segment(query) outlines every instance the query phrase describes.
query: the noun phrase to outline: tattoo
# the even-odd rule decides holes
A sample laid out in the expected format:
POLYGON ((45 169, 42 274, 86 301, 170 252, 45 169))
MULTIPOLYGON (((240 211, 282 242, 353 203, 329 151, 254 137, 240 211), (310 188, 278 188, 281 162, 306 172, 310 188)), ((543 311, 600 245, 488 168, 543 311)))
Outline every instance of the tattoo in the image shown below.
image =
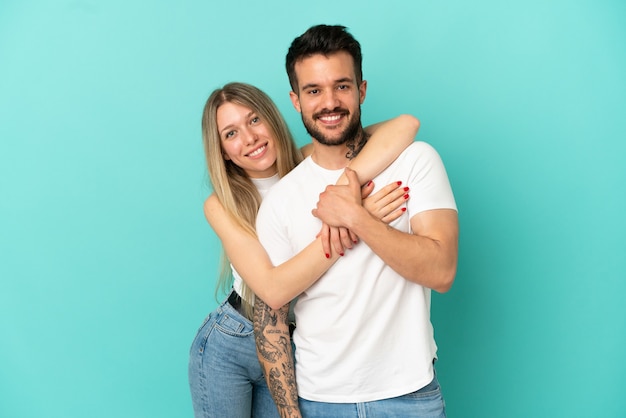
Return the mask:
POLYGON ((278 310, 273 310, 257 296, 255 301, 254 318, 254 329, 258 355, 268 386, 281 417, 301 417, 298 405, 297 387, 295 377, 295 371, 293 362, 288 320, 289 304, 278 310))
POLYGON ((349 150, 347 154, 346 153, 346 158, 351 160, 355 158, 359 153, 365 145, 369 139, 371 135, 361 129, 360 134, 356 136, 351 140, 350 140, 345 143, 349 150))

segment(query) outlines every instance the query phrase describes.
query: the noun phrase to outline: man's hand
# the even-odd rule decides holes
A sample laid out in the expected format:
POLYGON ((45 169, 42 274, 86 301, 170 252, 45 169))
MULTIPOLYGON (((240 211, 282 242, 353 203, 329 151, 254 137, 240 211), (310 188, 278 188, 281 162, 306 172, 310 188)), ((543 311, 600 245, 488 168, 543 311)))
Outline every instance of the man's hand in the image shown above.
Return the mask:
POLYGON ((346 167, 345 172, 348 179, 348 184, 339 186, 335 185, 330 185, 326 187, 325 191, 320 194, 320 198, 316 208, 311 211, 313 215, 332 227, 345 227, 349 229, 351 220, 355 211, 361 210, 365 210, 362 205, 361 190, 356 172, 346 167))
MULTIPOLYGON (((330 258, 332 249, 337 254, 343 256, 345 251, 352 248, 358 241, 358 236, 346 228, 342 227, 332 227, 324 222, 318 236, 321 236, 323 248, 327 258, 330 258)), ((361 197, 364 201, 363 206, 367 208, 373 215, 375 210, 379 212, 383 209, 380 202, 389 202, 389 197, 395 189, 388 186, 374 195, 370 196, 374 188, 374 183, 371 181, 361 187, 361 197), (373 210, 368 209, 371 207, 373 210)), ((396 201, 395 210, 400 206, 396 201)), ((394 206, 388 204, 389 208, 394 206)), ((384 214, 389 216, 389 213, 384 214)))
MULTIPOLYGON (((404 214, 406 210, 405 204, 409 196, 409 187, 401 187, 401 181, 391 183, 371 195, 375 185, 370 181, 361 188, 361 200, 360 205, 372 216, 387 224, 395 220, 404 214)), ((358 236, 352 231, 344 227, 329 226, 325 221, 318 236, 321 236, 323 248, 329 258, 331 254, 331 247, 338 254, 343 256, 346 249, 351 249, 358 241, 358 236)), ((313 215, 323 220, 324 212, 320 211, 321 200, 324 199, 324 208, 328 208, 336 215, 335 210, 331 208, 336 199, 346 198, 350 202, 354 197, 354 201, 358 206, 356 196, 352 195, 354 183, 358 181, 354 175, 354 171, 347 168, 345 173, 349 185, 337 186, 330 186, 320 196, 317 209, 312 210, 313 215), (353 173, 348 176, 348 172, 353 173), (342 197, 342 193, 347 193, 342 197)), ((347 218, 352 220, 352 215, 347 218)))

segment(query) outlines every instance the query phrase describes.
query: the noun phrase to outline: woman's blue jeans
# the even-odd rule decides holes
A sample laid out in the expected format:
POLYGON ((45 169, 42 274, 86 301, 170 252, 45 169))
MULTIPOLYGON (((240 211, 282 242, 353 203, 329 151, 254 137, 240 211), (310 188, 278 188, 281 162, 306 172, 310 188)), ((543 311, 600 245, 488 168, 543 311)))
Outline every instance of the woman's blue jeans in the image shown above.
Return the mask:
POLYGON ((191 346, 188 373, 195 418, 279 418, 278 412, 267 387, 257 356, 252 323, 233 308, 226 300, 205 319, 191 346))

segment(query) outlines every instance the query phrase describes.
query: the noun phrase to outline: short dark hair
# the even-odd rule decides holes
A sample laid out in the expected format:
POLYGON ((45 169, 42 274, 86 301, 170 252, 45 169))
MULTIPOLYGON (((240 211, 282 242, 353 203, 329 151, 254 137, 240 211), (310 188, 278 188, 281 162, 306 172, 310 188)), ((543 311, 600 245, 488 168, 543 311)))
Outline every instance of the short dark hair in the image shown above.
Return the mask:
POLYGON ((359 43, 347 30, 346 26, 336 25, 322 25, 311 26, 305 33, 294 39, 290 47, 286 56, 286 68, 292 90, 298 94, 298 83, 295 71, 295 65, 298 61, 316 54, 321 54, 327 56, 342 51, 349 53, 353 58, 356 80, 359 85, 362 80, 362 58, 361 47, 359 43))

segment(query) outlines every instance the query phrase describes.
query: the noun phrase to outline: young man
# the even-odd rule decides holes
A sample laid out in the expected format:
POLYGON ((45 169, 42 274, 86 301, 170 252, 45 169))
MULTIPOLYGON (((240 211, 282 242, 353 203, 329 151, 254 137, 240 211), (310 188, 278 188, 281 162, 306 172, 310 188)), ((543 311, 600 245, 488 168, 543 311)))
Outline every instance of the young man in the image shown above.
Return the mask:
MULTIPOLYGON (((300 296, 294 308, 297 326, 293 334, 299 406, 304 417, 357 417, 365 411, 368 417, 445 417, 445 407, 433 367, 436 349, 430 317, 431 289, 444 293, 453 284, 457 264, 458 222, 455 202, 443 164, 434 148, 422 142, 413 143, 374 181, 377 186, 398 180, 411 190, 412 198, 408 201, 406 214, 389 225, 372 218, 362 209, 357 174, 347 169, 350 182, 347 186, 332 186, 367 139, 360 121, 360 105, 365 101, 367 84, 362 78, 360 44, 341 26, 318 25, 311 28, 294 40, 287 55, 286 66, 292 88, 291 99, 312 139, 314 152, 274 187, 264 200, 257 217, 257 233, 274 264, 278 265, 296 254, 320 230, 321 220, 333 226, 347 227, 362 240, 350 250, 315 284, 300 296)), ((255 311, 255 330, 259 355, 275 400, 283 416, 298 416, 286 307, 274 313, 259 299, 255 311)))

